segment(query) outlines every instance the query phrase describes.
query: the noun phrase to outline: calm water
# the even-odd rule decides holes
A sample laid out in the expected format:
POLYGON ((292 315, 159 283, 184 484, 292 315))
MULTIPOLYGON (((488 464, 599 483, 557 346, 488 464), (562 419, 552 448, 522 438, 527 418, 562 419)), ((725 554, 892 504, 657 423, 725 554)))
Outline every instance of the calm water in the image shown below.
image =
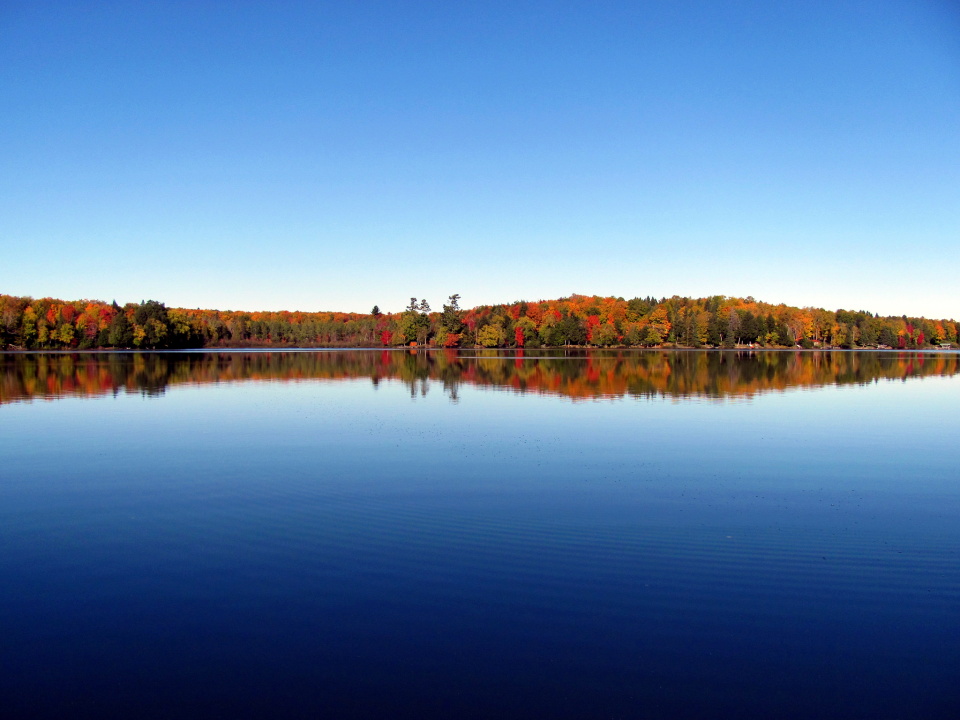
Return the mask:
POLYGON ((0 355, 0 710, 24 717, 597 717, 957 718, 960 712, 960 355, 932 353, 773 353, 641 352, 512 354, 381 351, 0 355))

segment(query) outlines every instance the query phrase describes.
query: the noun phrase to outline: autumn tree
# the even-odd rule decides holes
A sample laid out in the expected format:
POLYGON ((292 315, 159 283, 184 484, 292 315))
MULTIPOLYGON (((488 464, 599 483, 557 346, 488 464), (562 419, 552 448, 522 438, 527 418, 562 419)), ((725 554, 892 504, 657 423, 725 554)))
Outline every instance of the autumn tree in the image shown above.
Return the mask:
POLYGON ((489 348, 500 347, 505 344, 506 336, 502 323, 491 323, 482 327, 478 333, 477 338, 478 344, 489 348))
POLYGON ((524 315, 517 320, 514 327, 514 339, 516 347, 538 347, 540 342, 535 323, 528 317, 524 315))
POLYGON ((608 347, 620 344, 621 340, 620 335, 614 323, 608 321, 595 329, 593 335, 593 344, 603 347, 608 347))
POLYGON ((156 300, 121 306, 90 300, 71 301, 0 296, 0 345, 26 349, 117 347, 159 348, 209 346, 364 346, 415 341, 447 347, 477 344, 524 347, 574 345, 657 345, 671 339, 692 347, 704 344, 732 347, 737 342, 759 342, 767 346, 843 345, 852 348, 879 344, 906 348, 925 347, 930 343, 957 342, 956 320, 876 316, 864 311, 798 308, 724 296, 632 299, 579 295, 539 302, 522 301, 460 310, 459 295, 453 294, 440 313, 431 313, 429 303, 414 297, 401 315, 383 315, 375 305, 372 314, 329 312, 251 312, 167 308, 156 300))
POLYGON ((644 339, 643 344, 647 346, 654 346, 663 343, 663 337, 658 327, 654 325, 650 325, 644 339))

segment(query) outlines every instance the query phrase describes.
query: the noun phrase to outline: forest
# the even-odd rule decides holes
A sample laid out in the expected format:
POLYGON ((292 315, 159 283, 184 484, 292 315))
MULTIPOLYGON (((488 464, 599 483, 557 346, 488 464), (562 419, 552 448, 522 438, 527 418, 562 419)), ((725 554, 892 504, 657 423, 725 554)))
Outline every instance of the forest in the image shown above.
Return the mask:
POLYGON ((440 310, 433 310, 427 300, 412 297, 404 312, 383 314, 375 304, 370 313, 276 311, 257 312, 170 308, 155 299, 122 305, 95 300, 38 299, 0 294, 0 350, 41 350, 296 347, 438 347, 529 348, 554 347, 823 348, 878 348, 911 349, 958 345, 957 321, 899 316, 882 317, 869 312, 796 307, 728 296, 652 298, 632 298, 574 295, 558 299, 461 308, 459 294, 450 295, 440 310))

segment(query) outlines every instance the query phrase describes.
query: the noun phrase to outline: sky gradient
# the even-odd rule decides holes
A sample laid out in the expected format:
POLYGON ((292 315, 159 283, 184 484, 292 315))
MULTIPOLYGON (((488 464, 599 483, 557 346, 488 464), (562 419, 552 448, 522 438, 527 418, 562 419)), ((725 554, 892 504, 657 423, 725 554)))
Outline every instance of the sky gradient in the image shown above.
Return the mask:
POLYGON ((7 2, 0 4, 0 293, 125 302, 156 298, 169 306, 248 310, 401 310, 411 296, 426 297, 435 309, 456 292, 463 306, 594 293, 613 296, 731 295, 802 306, 960 319, 960 4, 946 1, 798 2, 283 2, 7 2))

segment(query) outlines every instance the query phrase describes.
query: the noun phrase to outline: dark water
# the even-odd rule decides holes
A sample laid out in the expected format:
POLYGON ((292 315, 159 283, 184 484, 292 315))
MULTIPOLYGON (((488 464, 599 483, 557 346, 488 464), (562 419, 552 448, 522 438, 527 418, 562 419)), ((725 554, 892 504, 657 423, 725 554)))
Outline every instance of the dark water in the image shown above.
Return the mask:
POLYGON ((960 366, 957 354, 643 352, 510 354, 346 352, 0 355, 0 711, 22 717, 637 717, 960 718, 960 366))

